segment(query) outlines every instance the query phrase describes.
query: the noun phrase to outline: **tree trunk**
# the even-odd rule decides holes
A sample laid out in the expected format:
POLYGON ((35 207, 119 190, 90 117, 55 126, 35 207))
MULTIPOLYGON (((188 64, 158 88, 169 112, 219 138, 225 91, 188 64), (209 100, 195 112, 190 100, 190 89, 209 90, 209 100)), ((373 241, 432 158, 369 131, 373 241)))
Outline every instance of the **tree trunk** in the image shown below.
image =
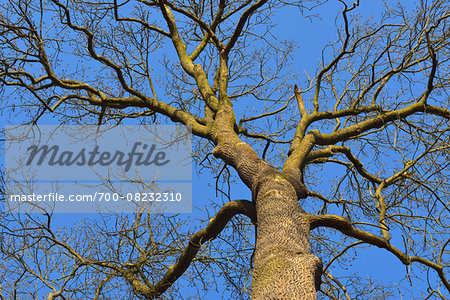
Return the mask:
POLYGON ((316 299, 316 291, 320 286, 320 279, 322 268, 321 260, 309 252, 309 225, 305 213, 298 203, 297 195, 291 183, 276 170, 258 181, 258 188, 254 191, 254 199, 256 199, 256 207, 258 224, 252 284, 252 299, 256 300, 263 299, 316 299))
POLYGON ((216 146, 213 150, 213 154, 235 168, 243 182, 251 189, 253 199, 256 203, 257 221, 257 237, 255 249, 252 285, 252 298, 256 300, 263 299, 300 299, 305 300, 316 299, 316 291, 319 287, 322 268, 321 260, 315 256, 310 254, 309 245, 309 222, 305 213, 298 203, 298 199, 306 197, 306 193, 302 180, 300 171, 290 171, 282 174, 279 170, 269 165, 259 157, 249 145, 241 141, 233 129, 235 122, 234 115, 230 107, 225 107, 216 113, 216 130, 213 135, 216 146))

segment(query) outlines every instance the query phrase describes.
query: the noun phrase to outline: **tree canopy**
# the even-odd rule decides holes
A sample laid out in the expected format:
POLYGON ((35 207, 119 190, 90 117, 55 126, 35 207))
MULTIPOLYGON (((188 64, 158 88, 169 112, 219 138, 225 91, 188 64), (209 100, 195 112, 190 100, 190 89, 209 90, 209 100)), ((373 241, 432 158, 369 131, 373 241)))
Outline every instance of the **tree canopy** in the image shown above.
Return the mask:
POLYGON ((445 299, 449 297, 450 189, 450 94, 450 7, 446 0, 379 3, 379 11, 366 1, 250 1, 142 0, 108 1, 8 0, 0 4, 0 79, 3 117, 11 124, 21 123, 31 127, 42 123, 65 124, 184 124, 192 130, 195 173, 211 192, 203 194, 194 186, 194 195, 206 196, 210 199, 193 199, 195 213, 175 215, 141 213, 84 218, 72 226, 62 227, 54 214, 3 214, 0 235, 0 298, 97 299, 151 298, 178 299, 189 297, 184 286, 192 281, 197 298, 208 297, 208 289, 217 289, 224 298, 283 299, 314 299, 316 294, 320 299, 384 299, 404 293, 420 299, 445 299), (357 274, 345 272, 365 246, 390 254, 406 266, 404 280, 397 287, 367 279, 362 268, 357 274), (306 39, 305 25, 310 29, 320 20, 333 25, 335 33, 313 32, 329 39, 314 54, 304 49, 318 49, 314 39, 306 39))

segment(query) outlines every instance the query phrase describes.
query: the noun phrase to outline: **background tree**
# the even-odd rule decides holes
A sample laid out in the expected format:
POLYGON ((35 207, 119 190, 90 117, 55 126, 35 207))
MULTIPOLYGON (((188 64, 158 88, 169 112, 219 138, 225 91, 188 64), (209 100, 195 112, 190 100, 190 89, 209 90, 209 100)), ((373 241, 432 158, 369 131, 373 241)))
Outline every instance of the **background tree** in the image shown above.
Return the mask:
POLYGON ((82 220, 75 229, 56 226, 53 215, 3 215, 1 239, 2 267, 0 298, 24 298, 48 295, 48 299, 104 298, 184 298, 183 287, 175 283, 184 273, 207 287, 223 277, 228 297, 262 299, 314 299, 318 296, 333 299, 386 299, 394 292, 388 287, 343 276, 339 269, 350 261, 363 245, 376 246, 395 255, 408 268, 404 275, 412 283, 415 276, 428 276, 421 298, 448 298, 450 287, 446 274, 449 262, 449 94, 449 7, 447 1, 419 1, 403 6, 393 4, 371 19, 358 14, 359 1, 159 1, 9 1, 0 5, 0 77, 3 95, 3 114, 10 118, 26 119, 30 126, 44 120, 72 124, 120 124, 131 118, 142 124, 181 123, 193 129, 196 170, 216 177, 216 189, 225 201, 217 200, 193 227, 189 216, 135 215, 100 216, 100 220, 82 220), (275 28, 280 11, 300 7, 298 18, 310 18, 328 5, 338 4, 337 39, 316 56, 322 60, 314 74, 297 75, 302 67, 291 60, 295 48, 293 43, 280 41, 277 37, 282 30, 302 31, 302 28, 275 28), (252 200, 235 200, 227 187, 236 184, 237 176, 250 190, 252 200), (253 223, 258 230, 253 253, 253 223))

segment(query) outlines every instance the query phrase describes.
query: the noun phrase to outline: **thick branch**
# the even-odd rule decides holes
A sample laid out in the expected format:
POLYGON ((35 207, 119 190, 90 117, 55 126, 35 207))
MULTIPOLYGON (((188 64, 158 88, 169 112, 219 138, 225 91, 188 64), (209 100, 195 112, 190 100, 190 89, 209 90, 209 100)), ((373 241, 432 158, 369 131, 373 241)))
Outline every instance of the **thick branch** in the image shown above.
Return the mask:
POLYGON ((301 93, 300 89, 299 91, 297 85, 294 85, 294 91, 298 106, 300 114, 303 117, 305 117, 307 114, 304 103, 303 98, 301 94, 301 93))
POLYGON ((396 256, 403 264, 408 265, 412 264, 414 261, 422 264, 435 270, 449 292, 450 290, 450 283, 445 276, 443 266, 420 257, 415 256, 411 257, 401 251, 384 238, 362 230, 355 228, 349 220, 341 216, 333 215, 309 215, 308 216, 311 230, 320 227, 327 227, 336 229, 346 235, 357 239, 367 243, 387 250, 396 256))
POLYGON ((352 153, 350 148, 344 146, 340 146, 330 145, 324 149, 316 150, 312 152, 308 155, 307 162, 311 162, 316 159, 328 157, 333 156, 336 152, 344 154, 347 158, 353 165, 360 175, 372 182, 379 184, 383 181, 382 180, 371 174, 366 170, 365 171, 364 166, 360 160, 352 153))
POLYGON ((228 54, 235 44, 242 33, 242 31, 250 16, 259 8, 264 5, 267 1, 268 0, 260 0, 251 6, 246 10, 244 12, 241 16, 238 22, 234 32, 226 46, 224 51, 227 55, 228 54))
POLYGON ((316 130, 310 132, 314 134, 317 145, 328 145, 335 144, 341 141, 344 141, 372 129, 380 128, 390 122, 407 117, 416 113, 421 112, 434 114, 449 118, 450 114, 448 110, 441 108, 433 107, 420 102, 417 102, 401 109, 383 113, 371 119, 352 125, 329 134, 323 134, 316 130))
POLYGON ((225 227, 228 222, 237 214, 243 214, 249 217, 254 222, 256 222, 256 212, 254 204, 252 202, 245 200, 236 200, 227 203, 221 208, 214 218, 212 218, 206 228, 201 230, 193 235, 190 240, 188 245, 183 253, 175 264, 169 268, 165 275, 155 286, 154 292, 150 295, 146 295, 147 297, 156 298, 169 288, 187 269, 203 244, 216 238, 225 227))
POLYGON ((206 33, 205 37, 201 43, 210 39, 211 39, 216 47, 219 51, 223 49, 224 45, 220 41, 214 32, 215 28, 219 22, 224 9, 224 0, 219 5, 219 9, 218 14, 213 22, 211 27, 206 24, 203 20, 191 13, 169 2, 165 2, 172 10, 184 15, 198 24, 206 33))
POLYGON ((176 50, 181 64, 184 70, 191 76, 196 79, 197 86, 201 94, 203 99, 208 107, 213 111, 218 111, 218 101, 213 91, 208 82, 207 76, 201 66, 194 64, 192 58, 187 55, 186 50, 187 47, 179 35, 178 29, 176 25, 175 19, 169 7, 163 1, 159 1, 160 8, 164 18, 170 30, 172 42, 176 50))

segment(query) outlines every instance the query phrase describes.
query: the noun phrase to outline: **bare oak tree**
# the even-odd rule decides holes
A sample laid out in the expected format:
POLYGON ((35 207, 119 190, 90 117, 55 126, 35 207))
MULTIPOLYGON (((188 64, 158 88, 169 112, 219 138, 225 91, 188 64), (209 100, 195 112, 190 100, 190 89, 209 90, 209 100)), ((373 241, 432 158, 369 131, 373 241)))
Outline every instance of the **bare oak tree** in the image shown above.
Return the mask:
POLYGON ((78 124, 119 124, 130 117, 143 124, 180 123, 190 127, 195 136, 194 157, 198 170, 216 177, 216 189, 226 201, 216 201, 204 215, 198 232, 189 227, 189 216, 146 215, 104 216, 102 222, 85 220, 74 229, 55 228, 52 215, 4 215, 2 220, 1 249, 0 298, 37 298, 44 294, 50 299, 183 298, 183 289, 175 283, 182 275, 189 276, 207 287, 214 276, 222 276, 232 297, 259 299, 358 299, 386 299, 393 290, 358 278, 345 278, 339 270, 365 244, 390 253, 408 267, 407 281, 427 273, 429 277, 420 298, 448 298, 450 285, 446 274, 450 264, 449 194, 450 146, 449 106, 450 12, 448 0, 417 1, 405 7, 393 3, 372 19, 359 12, 360 1, 288 1, 254 0, 245 1, 147 0, 106 1, 10 0, 2 2, 0 10, 0 77, 4 117, 26 119, 30 126, 46 118, 54 118, 52 122, 78 124), (339 4, 336 20, 337 39, 316 56, 321 62, 314 74, 298 75, 303 67, 292 61, 295 44, 278 40, 277 30, 302 32, 302 28, 276 28, 281 11, 298 9, 298 18, 310 18, 330 4, 339 4), (234 173, 251 193, 251 200, 229 200, 228 184, 235 185, 234 173), (252 246, 252 223, 256 226, 256 243, 252 246))

